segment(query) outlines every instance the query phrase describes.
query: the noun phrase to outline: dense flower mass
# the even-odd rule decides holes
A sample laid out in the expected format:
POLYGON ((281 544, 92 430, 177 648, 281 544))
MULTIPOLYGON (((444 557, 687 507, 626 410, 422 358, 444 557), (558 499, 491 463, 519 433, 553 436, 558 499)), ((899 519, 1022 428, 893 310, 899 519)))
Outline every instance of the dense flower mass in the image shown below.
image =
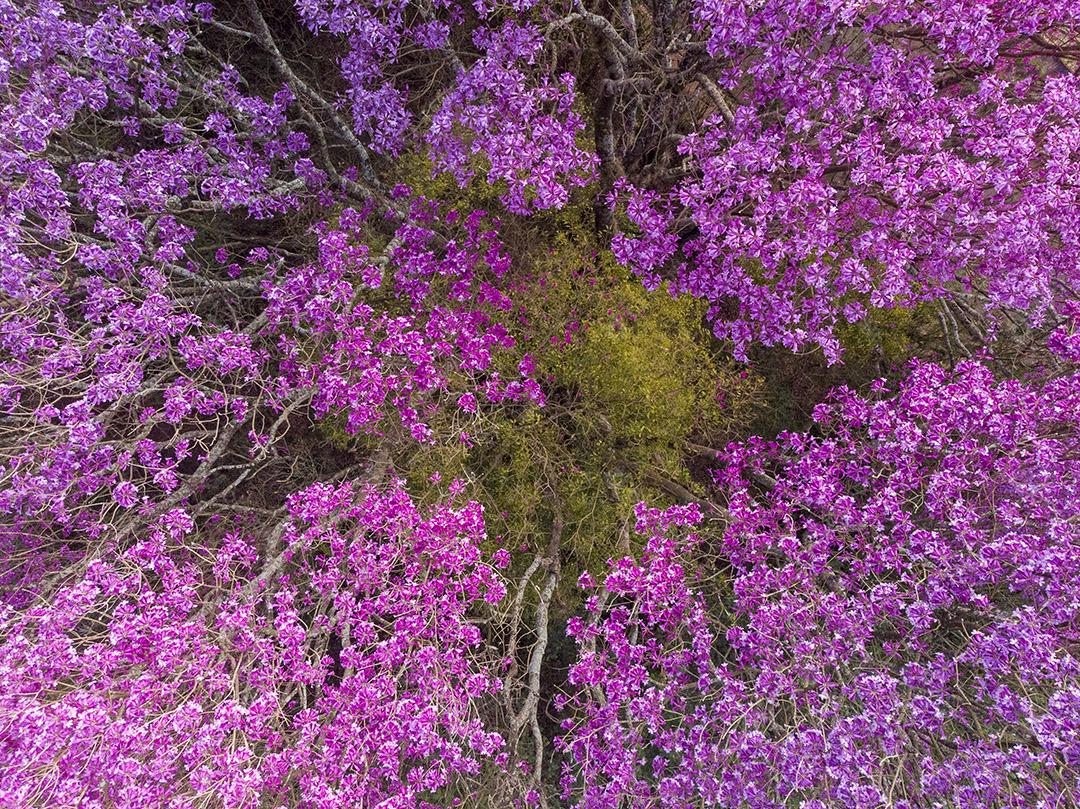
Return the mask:
POLYGON ((504 740, 482 726, 475 705, 499 685, 492 668, 482 668, 470 653, 480 642, 480 631, 465 617, 473 603, 498 603, 506 589, 477 548, 484 535, 481 509, 475 502, 420 511, 397 485, 386 491, 346 483, 316 484, 288 498, 288 517, 270 539, 251 536, 242 517, 196 533, 190 516, 180 508, 166 514, 124 552, 90 562, 81 578, 57 590, 48 603, 5 614, 0 658, 6 686, 0 710, 5 718, 0 798, 4 805, 98 806, 197 805, 203 801, 235 807, 292 799, 314 806, 421 805, 417 797, 443 787, 452 775, 476 773, 482 760, 500 754, 504 740), (268 554, 272 561, 260 569, 255 562, 268 554))
POLYGON ((670 264, 677 288, 712 302, 718 335, 732 339, 741 353, 755 340, 796 349, 816 342, 835 360, 841 352, 834 331, 838 322, 861 320, 869 307, 910 306, 920 301, 978 289, 989 307, 1019 310, 1038 321, 1076 284, 1080 255, 1077 130, 1080 120, 1080 82, 1073 68, 1042 43, 1072 36, 1080 19, 1074 2, 905 3, 700 2, 693 9, 708 55, 724 64, 713 86, 722 108, 680 142, 678 152, 698 168, 660 200, 633 189, 627 218, 642 233, 620 236, 614 245, 621 260, 649 279, 670 264), (679 247, 666 234, 687 226, 694 234, 679 247))
POLYGON ((590 620, 571 627, 581 652, 570 679, 580 687, 584 719, 568 721, 564 746, 582 772, 579 793, 569 776, 566 789, 586 807, 619 805, 781 807, 796 796, 803 806, 1067 805, 1080 792, 1080 611, 1080 534, 1078 530, 1080 377, 1070 376, 1038 386, 996 382, 985 368, 967 363, 951 374, 934 365, 918 365, 893 397, 873 401, 843 390, 815 413, 823 436, 796 434, 731 447, 716 479, 729 498, 728 528, 714 548, 684 530, 701 516, 684 508, 638 511, 638 530, 647 537, 643 558, 619 560, 589 603, 590 620))
POLYGON ((739 807, 1067 807, 1080 802, 1080 9, 1071 1, 548 0, 0 0, 0 806, 118 808, 739 807))
POLYGON ((208 76, 186 59, 209 10, 180 3, 104 7, 85 16, 51 2, 5 11, 4 300, 2 412, 6 429, 18 435, 0 463, 3 565, 2 663, 7 679, 0 789, 4 805, 257 805, 264 800, 298 800, 306 805, 349 806, 385 801, 412 806, 501 751, 501 736, 485 728, 474 707, 499 684, 474 651, 482 640, 465 613, 499 602, 503 588, 478 553, 484 530, 478 503, 419 512, 397 482, 387 491, 347 483, 348 476, 383 477, 385 461, 342 469, 330 482, 308 485, 282 440, 299 414, 342 419, 348 433, 400 431, 430 441, 426 417, 461 385, 478 388, 485 403, 543 397, 525 374, 500 378, 491 357, 514 342, 497 320, 508 304, 498 287, 508 259, 481 211, 455 215, 421 199, 382 213, 354 170, 334 175, 312 163, 310 137, 295 121, 296 95, 283 83, 269 100, 243 93, 244 79, 229 65, 208 76), (246 223, 294 215, 315 204, 334 214, 310 230, 317 246, 312 261, 296 261, 297 246, 246 223), (284 505, 253 502, 244 486, 284 488, 284 505), (96 127, 109 132, 104 150, 89 148, 96 127), (368 248, 385 231, 390 240, 379 254, 368 248))

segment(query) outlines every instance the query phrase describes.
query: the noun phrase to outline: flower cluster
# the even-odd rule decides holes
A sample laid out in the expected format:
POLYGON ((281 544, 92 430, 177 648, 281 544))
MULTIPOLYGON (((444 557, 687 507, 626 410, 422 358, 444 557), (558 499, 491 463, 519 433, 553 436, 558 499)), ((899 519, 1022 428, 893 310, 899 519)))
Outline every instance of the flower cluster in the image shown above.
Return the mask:
POLYGON ((287 519, 271 540, 251 535, 240 519, 195 534, 193 520, 180 508, 161 517, 125 551, 93 560, 80 578, 59 589, 47 603, 0 615, 0 666, 6 685, 0 701, 0 803, 12 806, 181 806, 206 802, 228 807, 272 805, 417 807, 454 779, 477 773, 483 760, 499 756, 504 741, 480 722, 475 706, 500 685, 491 665, 484 666, 479 629, 468 620, 474 608, 500 601, 505 587, 477 549, 484 536, 482 512, 475 502, 419 510, 397 483, 384 490, 349 483, 315 485, 289 497, 287 519))
POLYGON ((84 552, 76 537, 113 538, 146 517, 142 510, 172 508, 223 485, 217 466, 282 462, 274 446, 298 411, 343 416, 351 432, 380 430, 395 421, 416 439, 428 438, 426 419, 454 378, 492 400, 541 397, 535 382, 523 375, 505 380, 489 368, 493 353, 513 343, 497 318, 508 306, 498 287, 508 260, 483 215, 474 211, 454 227, 455 217, 420 201, 389 218, 374 214, 371 196, 353 199, 358 183, 328 164, 340 181, 334 187, 310 165, 310 144, 291 89, 279 89, 269 98, 240 92, 245 83, 231 65, 207 78, 190 38, 206 21, 185 3, 117 4, 85 18, 49 2, 33 10, 7 12, 6 64, 11 91, 2 119, 0 170, 8 191, 0 199, 0 242, 5 300, 0 362, 0 414, 19 437, 0 461, 0 512, 13 522, 12 549, 56 539, 59 546, 7 571, 27 589, 50 568, 61 568, 84 552), (268 217, 279 223, 300 210, 337 205, 335 220, 313 229, 319 249, 312 263, 295 243, 307 241, 306 226, 287 244, 249 230, 268 217), (85 143, 87 118, 109 134, 99 149, 85 143), (370 255, 363 241, 390 239, 384 255, 370 255))
POLYGON ((819 344, 832 362, 842 353, 834 331, 838 323, 859 321, 872 308, 906 306, 960 292, 977 293, 983 308, 1020 310, 1037 322, 1076 284, 1080 255, 1080 202, 1075 181, 1080 165, 1080 77, 1044 43, 1068 42, 1080 21, 1076 3, 1039 1, 943 4, 930 2, 850 3, 736 2, 699 0, 692 5, 710 56, 722 66, 710 78, 726 115, 715 114, 682 140, 677 148, 695 169, 666 196, 667 204, 629 191, 633 229, 614 244, 620 260, 648 280, 667 275, 676 289, 712 302, 717 335, 732 340, 739 355, 754 341, 794 349, 819 344), (680 233, 682 253, 656 248, 680 233))
POLYGON ((530 86, 529 76, 519 64, 534 61, 543 41, 534 26, 507 23, 502 29, 481 34, 474 39, 486 54, 462 74, 456 87, 444 99, 427 136, 438 167, 451 172, 463 184, 473 175, 469 157, 480 154, 488 161, 487 181, 504 181, 509 188, 500 198, 512 213, 527 214, 535 210, 562 207, 568 201, 570 189, 593 181, 596 156, 578 144, 583 122, 573 110, 575 83, 571 73, 530 86), (459 136, 462 126, 469 135, 468 140, 459 136))
POLYGON ((402 432, 406 441, 429 437, 423 420, 443 399, 475 412, 482 402, 542 397, 526 370, 505 380, 492 367, 492 356, 514 342, 498 320, 509 306, 500 288, 509 260, 482 212, 459 216, 422 201, 376 200, 380 189, 316 148, 326 138, 296 95, 313 91, 270 83, 258 89, 234 67, 211 58, 197 39, 212 22, 208 8, 183 2, 117 3, 86 7, 45 1, 23 7, 0 3, 0 79, 6 92, 0 124, 0 285, 0 418, 5 426, 0 478, 0 667, 7 683, 0 706, 0 803, 5 805, 138 806, 425 806, 438 792, 470 782, 484 762, 507 758, 502 737, 481 720, 479 708, 501 685, 474 619, 503 598, 503 584, 479 552, 485 533, 479 504, 455 501, 420 509, 397 480, 383 485, 387 463, 376 458, 357 464, 307 457, 307 447, 286 437, 297 421, 342 416, 350 431, 402 432))
MULTIPOLYGON (((515 343, 497 317, 511 305, 497 285, 506 271, 509 261, 494 231, 486 228, 483 212, 473 212, 463 219, 462 238, 439 248, 432 224, 442 224, 437 207, 421 200, 415 203, 411 218, 397 229, 393 248, 384 260, 374 261, 362 241, 365 214, 349 207, 340 214, 336 227, 318 226, 319 260, 290 273, 278 284, 267 285, 267 328, 281 335, 276 349, 281 353, 280 372, 273 385, 274 394, 284 400, 300 395, 311 398, 315 415, 342 414, 348 432, 377 431, 390 409, 416 440, 427 440, 430 431, 424 419, 439 404, 434 394, 449 390, 449 370, 470 381, 469 389, 484 392, 489 401, 528 398, 542 404, 543 396, 537 383, 523 373, 519 379, 504 380, 491 367, 492 354, 515 343), (394 307, 376 309, 363 293, 392 295, 394 307)), ((474 394, 468 393, 461 409, 476 410, 474 394)), ((453 212, 447 219, 458 222, 453 212)))
POLYGON ((584 806, 693 806, 818 807, 1055 805, 1070 801, 1080 787, 1080 661, 1074 652, 1080 635, 1080 536, 1078 532, 1080 376, 1070 375, 1038 385, 996 381, 987 369, 972 362, 950 373, 935 365, 917 365, 894 396, 873 401, 841 389, 816 414, 823 437, 795 434, 732 446, 716 478, 730 505, 721 541, 706 547, 683 529, 698 517, 685 509, 639 510, 639 530, 647 539, 642 559, 617 561, 589 605, 590 619, 570 626, 581 653, 571 673, 581 720, 568 720, 563 745, 581 777, 568 770, 565 787, 584 806))
POLYGON ((585 125, 572 106, 575 99, 574 76, 567 74, 554 79, 537 70, 537 58, 543 43, 542 31, 527 13, 534 2, 517 2, 507 9, 479 0, 474 3, 441 0, 429 5, 395 0, 391 2, 310 0, 296 3, 303 19, 314 31, 331 33, 344 39, 346 52, 340 63, 356 134, 369 138, 374 150, 396 156, 415 134, 417 114, 410 102, 418 92, 396 78, 418 60, 429 57, 444 62, 449 77, 439 98, 430 100, 431 118, 420 129, 438 171, 450 172, 462 185, 484 164, 488 183, 504 182, 508 188, 501 198, 510 211, 523 214, 565 205, 570 189, 592 180, 596 157, 578 143, 585 125), (475 58, 458 55, 467 50, 477 53, 475 58))
MULTIPOLYGON (((1066 806, 1080 794, 1080 310, 1080 87, 1075 0, 552 2, 533 0, 307 0, 213 4, 186 0, 0 1, 0 714, 0 804, 10 806, 311 808, 550 804, 549 760, 563 761, 565 798, 583 807, 1066 806), (514 336, 538 334, 572 364, 593 330, 574 297, 597 272, 624 281, 599 242, 613 231, 612 254, 647 284, 706 299, 715 329, 745 359, 750 345, 818 346, 838 360, 837 327, 878 309, 932 302, 989 347, 1003 319, 1041 323, 1047 349, 1010 379, 986 353, 952 368, 916 361, 894 391, 838 389, 816 409, 814 430, 711 449, 679 436, 662 442, 666 469, 685 448, 720 462, 668 481, 624 444, 674 408, 693 425, 697 374, 625 374, 601 344, 587 365, 621 377, 617 401, 649 400, 640 428, 612 424, 574 373, 549 376, 550 417, 528 411, 552 362, 522 354, 514 336), (620 509, 630 488, 710 504, 637 508, 638 539, 597 584, 585 573, 578 613, 559 577, 579 563, 584 531, 565 514, 604 498, 620 509), (509 463, 530 527, 489 557, 481 503, 427 464, 470 478, 509 463), (512 222, 413 193, 411 152, 460 184, 487 183, 512 222), (566 505, 553 477, 582 471, 541 449, 556 440, 603 443, 603 491, 566 505), (555 757, 547 718, 565 682, 551 625, 565 617, 578 650, 555 757), (572 258, 570 300, 552 308, 546 266, 572 258), (546 215, 595 182, 594 227, 582 226, 581 207, 546 215), (547 550, 529 546, 542 521, 547 550), (509 599, 499 568, 518 581, 509 599)), ((647 311, 653 343, 626 354, 632 364, 692 329, 694 357, 714 368, 696 307, 647 311)), ((651 296, 603 307, 622 334, 651 296)), ((476 194, 433 182, 467 206, 476 194)))

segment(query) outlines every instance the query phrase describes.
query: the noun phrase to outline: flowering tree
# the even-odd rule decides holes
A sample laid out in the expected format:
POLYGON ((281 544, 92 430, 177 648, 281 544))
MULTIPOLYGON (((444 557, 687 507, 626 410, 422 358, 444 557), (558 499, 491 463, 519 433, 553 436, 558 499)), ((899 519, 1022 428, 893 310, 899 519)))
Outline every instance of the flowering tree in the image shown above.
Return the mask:
POLYGON ((82 577, 63 587, 43 606, 31 606, 7 621, 2 657, 6 683, 2 714, 20 719, 6 729, 0 793, 6 805, 196 805, 205 800, 229 806, 290 803, 316 806, 414 805, 457 775, 478 773, 481 760, 500 753, 503 738, 484 729, 474 704, 499 685, 492 671, 467 653, 480 644, 480 631, 466 619, 470 606, 501 601, 505 588, 477 550, 484 528, 478 503, 419 511, 399 487, 385 493, 349 484, 316 484, 289 497, 287 520, 270 540, 251 535, 243 518, 220 522, 214 532, 199 531, 180 509, 166 514, 123 553, 90 563, 82 577), (210 537, 217 534, 212 566, 204 563, 210 537), (269 553, 275 561, 260 568, 258 561, 269 553))
POLYGON ((718 335, 733 340, 740 355, 754 341, 797 349, 817 343, 834 362, 842 352, 833 330, 839 322, 860 320, 869 308, 907 306, 937 298, 958 351, 964 325, 981 335, 985 310, 1018 309, 1038 321, 1075 290, 1078 249, 1076 134, 1080 101, 1076 71, 1078 11, 1072 2, 915 3, 700 2, 647 4, 656 34, 639 43, 632 17, 615 15, 604 30, 608 59, 611 140, 626 145, 605 155, 616 189, 625 200, 630 231, 616 237, 616 254, 651 284, 669 276, 678 289, 711 301, 718 335), (686 128, 674 100, 651 104, 650 89, 662 80, 712 106, 709 113, 686 128))
POLYGON ((919 364, 892 398, 869 399, 841 390, 815 414, 823 435, 785 434, 776 441, 731 445, 716 479, 727 498, 726 529, 711 543, 684 530, 701 520, 696 507, 639 510, 638 529, 647 538, 643 558, 617 561, 588 605, 589 619, 571 626, 581 654, 571 673, 583 718, 567 721, 563 744, 581 779, 570 768, 564 785, 580 806, 788 806, 1030 806, 1068 803, 1080 788, 1080 681, 1076 502, 1080 483, 1077 411, 1080 381, 1074 374, 1036 385, 997 381, 978 364, 964 364, 954 372, 919 364))
MULTIPOLYGON (((541 398, 531 378, 498 376, 491 356, 514 343, 498 318, 508 305, 498 288, 508 260, 481 211, 457 215, 383 186, 363 169, 366 148, 302 80, 279 84, 268 100, 200 42, 212 25, 209 8, 182 3, 112 4, 90 9, 47 2, 4 9, 3 224, 3 479, 3 665, 7 675, 0 791, 9 805, 258 805, 262 801, 341 807, 385 801, 414 806, 499 751, 500 738, 482 726, 474 705, 497 685, 471 617, 500 598, 501 586, 478 554, 484 530, 478 503, 420 513, 397 482, 383 493, 395 441, 431 440, 426 420, 442 400, 470 410, 480 401, 541 398), (348 432, 378 434, 384 448, 366 458, 319 457, 297 421, 338 417, 348 432), (331 151, 349 148, 361 168, 335 166, 331 151)), ((253 36, 275 48, 258 9, 252 7, 253 36)))
POLYGON ((564 796, 585 806, 1066 805, 1079 790, 1077 659, 1077 269, 1080 265, 1080 19, 1074 2, 583 2, 579 0, 251 0, 216 4, 178 0, 0 0, 0 804, 16 806, 412 807, 553 805, 555 760, 565 764, 564 796), (840 389, 816 411, 816 428, 712 449, 690 440, 726 421, 700 411, 753 400, 720 365, 760 344, 843 355, 838 329, 875 311, 934 304, 944 353, 971 355, 955 369, 917 361, 893 392, 840 389), (618 537, 582 536, 599 510, 626 521, 618 537), (510 502, 529 518, 488 512, 510 535, 489 538, 483 507, 510 502), (568 619, 579 657, 567 675, 559 622, 568 619), (683 298, 661 305, 623 270, 683 298), (457 459, 449 485, 418 458, 457 459), (595 554, 621 549, 598 586, 595 554), (997 346, 1026 362, 994 365, 997 346), (532 454, 504 453, 523 434, 532 454), (563 580, 584 570, 584 596, 563 580))

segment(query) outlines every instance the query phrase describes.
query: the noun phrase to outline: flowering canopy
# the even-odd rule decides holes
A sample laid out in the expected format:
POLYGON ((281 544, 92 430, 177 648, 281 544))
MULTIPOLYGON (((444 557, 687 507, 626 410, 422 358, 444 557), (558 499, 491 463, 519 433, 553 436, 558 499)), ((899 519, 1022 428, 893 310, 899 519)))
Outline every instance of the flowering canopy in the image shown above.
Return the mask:
POLYGON ((5 731, 0 795, 6 805, 197 805, 208 798, 229 807, 292 797, 305 806, 418 805, 417 797, 444 786, 452 774, 476 774, 480 760, 500 752, 503 738, 484 729, 473 704, 496 688, 498 680, 467 653, 480 643, 479 630, 465 619, 472 603, 501 601, 505 588, 477 549, 484 527, 479 505, 442 506, 423 514, 397 486, 385 493, 348 484, 317 484, 289 497, 288 518, 268 551, 240 519, 222 524, 212 566, 203 564, 207 538, 180 509, 166 514, 122 554, 89 563, 81 579, 61 588, 45 606, 30 606, 5 622, 3 716, 20 718, 5 731), (260 568, 257 560, 269 551, 275 561, 260 568), (207 591, 222 594, 207 603, 207 591))
POLYGON ((581 652, 570 679, 581 687, 582 721, 568 720, 564 746, 582 769, 581 806, 611 806, 628 796, 633 805, 781 807, 794 794, 807 806, 1053 805, 1067 803, 1080 787, 1080 660, 1075 656, 1080 618, 1080 538, 1076 521, 1080 466, 1077 449, 1080 378, 1074 375, 1036 386, 996 382, 985 368, 966 363, 952 375, 935 365, 917 365, 894 397, 873 401, 843 390, 815 413, 824 436, 793 434, 731 447, 716 479, 729 502, 728 527, 714 548, 682 529, 701 520, 696 509, 639 510, 637 529, 647 537, 643 559, 617 561, 589 605, 591 620, 571 627, 581 652))
MULTIPOLYGON (((178 0, 0 0, 0 804, 13 806, 174 807, 688 806, 1061 806, 1080 795, 1080 489, 1080 302, 1080 8, 1068 0, 999 2, 442 0, 251 0, 216 4, 178 0), (681 359, 757 358, 763 345, 816 351, 835 364, 854 323, 910 308, 917 357, 889 381, 838 388, 801 423, 771 439, 722 433, 722 421, 685 412, 730 400, 714 374, 679 372, 681 359), (640 318, 613 293, 635 279, 683 298, 640 318), (617 537, 583 537, 599 502, 626 522, 617 537), (590 478, 565 447, 578 442, 603 466, 590 478), (599 567, 583 542, 620 551, 599 567), (503 450, 525 434, 531 462, 503 450), (430 458, 457 463, 445 487, 430 458), (524 512, 516 521, 485 506, 510 502, 524 512), (671 361, 648 365, 648 340, 671 361), (652 429, 668 413, 686 425, 652 429)), ((733 401, 763 379, 784 387, 776 368, 747 366, 733 401)))
POLYGON ((755 340, 795 349, 817 343, 833 361, 841 354, 834 330, 838 321, 858 321, 869 307, 905 306, 955 293, 977 291, 983 307, 1016 309, 1040 321, 1065 291, 1075 289, 1080 258, 1077 129, 1080 119, 1080 80, 1054 44, 1073 41, 1080 16, 1076 3, 1043 1, 942 4, 931 2, 742 3, 700 1, 693 4, 694 25, 703 35, 701 60, 721 65, 715 74, 697 78, 715 93, 718 110, 679 142, 678 152, 696 168, 664 194, 632 187, 626 216, 641 234, 618 236, 616 254, 650 281, 672 264, 676 288, 711 301, 718 335, 732 339, 741 353, 755 340), (680 243, 674 233, 681 228, 692 234, 680 243))

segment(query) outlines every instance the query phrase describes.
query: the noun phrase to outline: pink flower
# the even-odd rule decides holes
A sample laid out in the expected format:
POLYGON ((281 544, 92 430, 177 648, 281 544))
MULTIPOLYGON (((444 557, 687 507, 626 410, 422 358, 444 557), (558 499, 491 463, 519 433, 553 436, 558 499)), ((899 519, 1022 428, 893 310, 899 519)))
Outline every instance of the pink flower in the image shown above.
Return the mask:
POLYGON ((122 481, 115 486, 113 490, 113 498, 119 505, 125 508, 129 508, 136 503, 138 495, 138 491, 134 484, 128 481, 122 481))

